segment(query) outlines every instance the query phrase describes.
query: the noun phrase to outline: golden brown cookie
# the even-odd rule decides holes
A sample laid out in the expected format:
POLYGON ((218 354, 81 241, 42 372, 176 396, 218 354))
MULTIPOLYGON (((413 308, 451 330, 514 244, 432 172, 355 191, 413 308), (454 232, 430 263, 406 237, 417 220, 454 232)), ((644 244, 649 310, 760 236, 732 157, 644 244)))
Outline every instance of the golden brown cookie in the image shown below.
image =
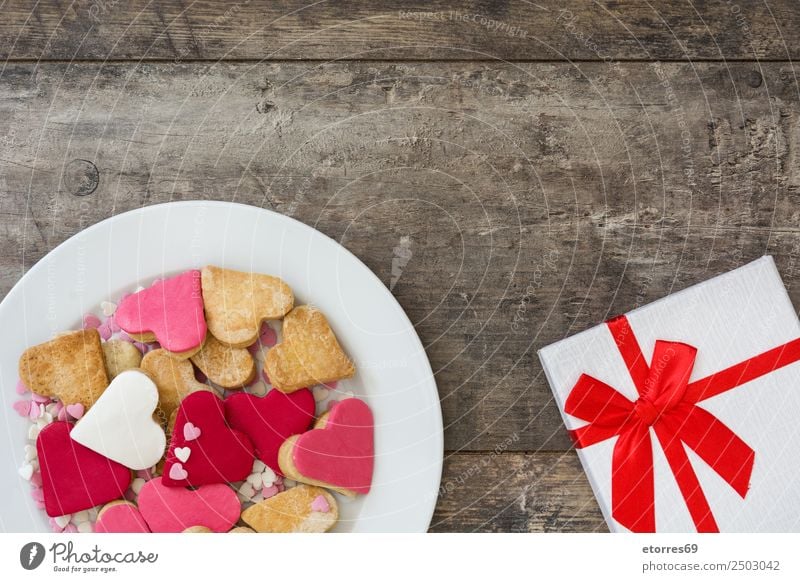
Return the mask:
POLYGON ((170 417, 180 404, 181 400, 189 394, 196 391, 212 391, 210 387, 196 380, 191 362, 187 360, 178 360, 172 357, 166 350, 158 349, 147 353, 142 360, 141 368, 151 376, 157 385, 159 393, 159 407, 157 411, 162 423, 166 423, 170 417))
POLYGON ((113 380, 120 372, 130 369, 138 368, 142 360, 142 354, 132 343, 120 340, 111 339, 101 344, 104 355, 105 363, 109 380, 113 380))
POLYGON ((186 529, 181 533, 213 533, 212 530, 204 526, 192 526, 186 529))
POLYGON ((256 371, 255 361, 249 351, 245 348, 232 348, 218 341, 212 334, 207 334, 204 346, 198 353, 191 357, 191 361, 213 382, 219 386, 229 389, 240 388, 252 381, 255 377, 256 371))
POLYGON ((37 394, 60 399, 64 405, 81 403, 87 411, 109 385, 99 333, 94 329, 87 329, 63 334, 47 342, 28 348, 22 355, 19 362, 19 375, 24 385, 37 394))
POLYGON ((313 307, 305 305, 294 308, 284 319, 282 330, 282 342, 268 350, 265 360, 265 368, 273 386, 287 393, 306 387, 351 377, 355 372, 355 366, 342 349, 322 312, 313 307))
POLYGON ((212 266, 202 269, 202 290, 207 324, 210 333, 223 343, 232 347, 241 348, 251 345, 257 340, 261 325, 264 320, 281 318, 292 309, 294 298, 290 287, 280 279, 272 276, 231 270, 212 266))
POLYGON ((241 516, 243 521, 257 532, 264 533, 320 533, 330 530, 335 524, 338 518, 338 506, 334 496, 322 488, 301 484, 261 501, 246 509, 241 516))

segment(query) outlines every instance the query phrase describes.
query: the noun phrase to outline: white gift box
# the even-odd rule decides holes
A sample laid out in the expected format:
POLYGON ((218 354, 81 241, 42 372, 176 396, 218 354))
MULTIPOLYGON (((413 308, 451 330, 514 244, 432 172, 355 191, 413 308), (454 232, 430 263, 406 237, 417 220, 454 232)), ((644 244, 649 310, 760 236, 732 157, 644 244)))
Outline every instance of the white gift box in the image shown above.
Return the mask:
MULTIPOLYGON (((695 404, 710 413, 749 446, 755 454, 749 484, 744 498, 688 445, 680 441, 720 532, 800 532, 800 362, 790 363, 695 404)), ((676 293, 626 314, 628 323, 645 359, 649 364, 658 339, 684 343, 698 349, 689 380, 690 384, 800 338, 800 324, 772 258, 764 257, 738 269, 676 293)), ((640 395, 609 325, 603 324, 546 347, 538 353, 568 430, 592 424, 564 412, 568 397, 583 374, 606 384, 634 403, 640 395)), ((645 424, 645 434, 650 433, 656 532, 693 532, 699 530, 654 428, 645 424)), ((629 531, 612 514, 612 456, 618 436, 578 449, 578 455, 611 531, 629 531)))

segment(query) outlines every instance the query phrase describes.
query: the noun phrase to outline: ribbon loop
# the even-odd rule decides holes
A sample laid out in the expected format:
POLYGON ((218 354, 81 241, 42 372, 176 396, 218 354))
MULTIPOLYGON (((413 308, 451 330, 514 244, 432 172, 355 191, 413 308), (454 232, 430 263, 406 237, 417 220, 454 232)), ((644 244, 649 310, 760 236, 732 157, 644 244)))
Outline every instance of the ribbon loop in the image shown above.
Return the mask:
POLYGON ((606 322, 640 397, 633 403, 612 387, 586 374, 581 376, 566 400, 564 412, 589 423, 570 432, 578 449, 618 436, 612 456, 612 514, 619 523, 635 532, 655 532, 654 484, 651 429, 657 436, 697 530, 703 532, 719 531, 716 522, 683 445, 694 451, 742 497, 746 496, 754 464, 755 452, 727 426, 706 410, 695 405, 702 399, 725 392, 786 365, 800 361, 800 339, 787 343, 706 378, 689 384, 697 352, 696 348, 685 343, 657 340, 649 366, 626 317, 622 316, 606 322))

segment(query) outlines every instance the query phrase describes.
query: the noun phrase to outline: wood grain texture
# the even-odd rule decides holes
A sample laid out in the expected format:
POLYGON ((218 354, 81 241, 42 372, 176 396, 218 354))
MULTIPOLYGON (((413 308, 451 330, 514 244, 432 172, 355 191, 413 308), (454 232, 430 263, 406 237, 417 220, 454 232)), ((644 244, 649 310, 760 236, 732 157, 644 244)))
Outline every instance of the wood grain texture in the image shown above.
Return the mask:
POLYGON ((454 454, 446 458, 443 479, 436 510, 431 526, 431 532, 603 532, 608 530, 576 455, 572 453, 553 453, 523 454, 486 452, 488 453, 454 454))
POLYGON ((5 0, 0 21, 0 55, 4 59, 110 60, 277 59, 364 59, 551 60, 578 59, 608 61, 613 60, 796 59, 800 53, 800 17, 794 0, 771 0, 767 2, 715 1, 633 2, 565 0, 476 0, 464 2, 382 0, 374 3, 351 0, 306 1, 241 0, 229 2, 166 0, 81 0, 64 3, 5 0))
POLYGON ((800 204, 797 141, 798 95, 791 67, 783 64, 554 63, 486 65, 479 63, 328 63, 56 64, 7 64, 0 79, 0 229, 0 293, 5 293, 46 251, 87 226, 112 215, 149 204, 186 199, 228 200, 274 209, 316 227, 354 252, 389 286, 414 323, 434 368, 443 406, 448 451, 489 451, 512 435, 515 451, 566 450, 570 445, 535 354, 539 347, 770 252, 775 255, 795 305, 800 305, 800 204))

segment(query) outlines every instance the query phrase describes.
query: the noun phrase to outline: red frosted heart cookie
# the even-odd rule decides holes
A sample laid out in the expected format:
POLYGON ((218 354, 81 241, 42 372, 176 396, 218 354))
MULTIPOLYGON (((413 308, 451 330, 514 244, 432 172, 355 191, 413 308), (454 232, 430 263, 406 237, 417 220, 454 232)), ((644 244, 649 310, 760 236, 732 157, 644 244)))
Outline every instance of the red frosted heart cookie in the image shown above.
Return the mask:
POLYGON ((37 450, 41 473, 45 507, 47 514, 52 517, 61 516, 90 508, 122 497, 131 480, 131 473, 128 468, 101 455, 74 441, 69 437, 73 426, 67 422, 58 421, 50 424, 41 430, 37 439, 37 450))
POLYGON ((147 482, 140 491, 138 500, 140 513, 153 533, 178 533, 194 526, 203 526, 215 532, 227 532, 240 517, 241 505, 236 494, 228 485, 220 484, 205 485, 193 490, 181 487, 167 487, 162 482, 162 478, 157 478, 147 482))
POLYGON ((231 427, 247 434, 254 443, 256 456, 273 470, 279 474, 278 452, 284 441, 289 437, 306 431, 312 423, 315 410, 315 403, 312 393, 307 388, 288 394, 273 389, 263 397, 242 393, 233 394, 226 399, 224 403, 226 418, 231 427))
POLYGON ((177 413, 162 478, 164 485, 172 487, 195 486, 206 484, 233 482, 246 479, 252 469, 254 454, 253 444, 245 433, 230 428, 226 423, 223 403, 213 392, 200 392, 191 393, 182 401, 177 413))
POLYGON ((374 422, 371 410, 363 401, 353 398, 338 402, 330 412, 319 419, 316 429, 288 438, 279 451, 279 464, 284 474, 294 480, 335 490, 347 495, 364 494, 369 492, 372 479, 374 459, 374 422))
POLYGON ((199 350, 203 343, 207 330, 199 271, 193 270, 171 278, 160 281, 148 288, 127 297, 120 302, 115 314, 115 321, 123 330, 140 341, 150 341, 157 340, 163 348, 181 358, 188 358, 199 350))

